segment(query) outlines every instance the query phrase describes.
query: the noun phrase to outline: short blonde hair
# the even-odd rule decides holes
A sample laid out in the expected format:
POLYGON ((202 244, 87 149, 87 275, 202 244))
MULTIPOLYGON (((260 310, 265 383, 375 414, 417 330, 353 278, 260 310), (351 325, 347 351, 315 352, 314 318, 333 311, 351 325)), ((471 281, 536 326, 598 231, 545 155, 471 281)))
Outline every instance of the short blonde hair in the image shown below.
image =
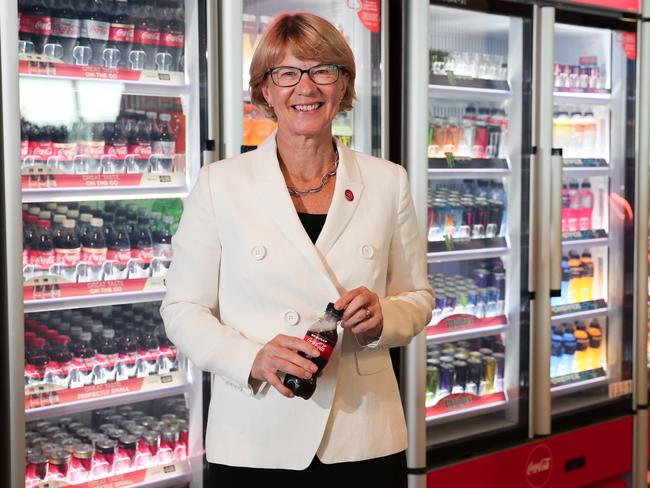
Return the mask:
POLYGON ((354 86, 356 71, 353 53, 343 36, 330 22, 316 15, 308 13, 297 13, 295 14, 283 14, 275 18, 268 27, 254 53, 249 71, 250 77, 249 85, 252 102, 260 108, 268 118, 276 120, 274 110, 267 104, 262 91, 268 69, 275 66, 290 52, 299 59, 309 59, 318 60, 324 64, 337 64, 342 66, 349 79, 346 91, 340 103, 340 112, 352 110, 352 102, 356 97, 354 86))

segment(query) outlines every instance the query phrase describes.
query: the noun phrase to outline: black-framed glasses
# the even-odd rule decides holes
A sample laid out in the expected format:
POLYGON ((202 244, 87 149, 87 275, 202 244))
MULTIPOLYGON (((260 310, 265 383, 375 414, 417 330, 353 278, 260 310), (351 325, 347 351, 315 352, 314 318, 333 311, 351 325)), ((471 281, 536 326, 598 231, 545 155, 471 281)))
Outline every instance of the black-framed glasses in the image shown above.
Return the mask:
POLYGON ((306 72, 311 81, 318 85, 327 85, 335 83, 339 79, 343 66, 336 64, 322 64, 306 69, 302 69, 290 66, 280 66, 267 69, 266 75, 270 75, 274 84, 281 87, 291 87, 297 85, 306 72))

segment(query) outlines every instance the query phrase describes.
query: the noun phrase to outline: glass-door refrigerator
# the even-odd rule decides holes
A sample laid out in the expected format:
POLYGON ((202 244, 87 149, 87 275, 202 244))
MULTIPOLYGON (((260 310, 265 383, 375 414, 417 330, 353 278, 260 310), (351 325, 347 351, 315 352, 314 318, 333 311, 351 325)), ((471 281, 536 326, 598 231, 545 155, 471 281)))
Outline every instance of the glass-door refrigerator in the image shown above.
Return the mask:
POLYGON ((385 101, 388 84, 384 67, 386 58, 387 17, 382 0, 363 1, 323 0, 304 2, 292 0, 280 2, 272 0, 238 0, 222 4, 222 35, 223 45, 228 47, 222 58, 223 96, 224 152, 227 157, 255 148, 275 130, 276 124, 267 118, 250 102, 249 81, 249 70, 253 54, 266 28, 275 16, 284 13, 309 12, 325 18, 338 28, 349 44, 355 56, 356 70, 355 88, 357 95, 352 111, 339 114, 333 122, 333 134, 345 144, 353 149, 377 156, 385 156, 387 106, 385 101))
POLYGON ((9 363, 16 372, 10 393, 12 472, 11 486, 201 486, 203 474, 202 374, 178 353, 165 334, 158 309, 165 292, 164 276, 172 260, 171 240, 182 212, 182 201, 196 180, 201 162, 200 145, 200 108, 199 3, 191 0, 17 0, 0 4, 3 98, 3 181, 6 266, 3 273, 3 289, 19 289, 4 302, 15 315, 7 330, 9 363))
MULTIPOLYGON (((528 371, 529 309, 527 292, 528 274, 528 201, 530 140, 532 7, 501 2, 488 8, 478 2, 450 6, 444 2, 432 2, 416 11, 407 11, 407 17, 422 25, 405 27, 409 31, 426 28, 426 56, 426 73, 419 76, 417 86, 406 85, 407 91, 418 90, 420 110, 411 99, 407 108, 407 132, 426 133, 406 157, 417 210, 423 218, 428 244, 428 273, 436 297, 433 317, 424 336, 416 339, 406 352, 406 376, 423 378, 408 391, 405 400, 410 433, 426 431, 425 443, 414 442, 409 445, 410 486, 421 486, 424 472, 462 457, 480 453, 486 445, 498 446, 499 439, 526 439, 528 434, 528 371)), ((423 61, 421 54, 411 66, 423 61)))
MULTIPOLYGON (((589 424, 598 411, 606 418, 629 412, 631 403, 633 362, 632 338, 634 333, 632 307, 633 288, 634 190, 636 51, 636 22, 623 22, 617 14, 597 16, 573 9, 543 7, 541 29, 542 49, 548 51, 554 45, 552 62, 542 54, 540 72, 546 73, 552 68, 552 76, 542 77, 545 82, 552 82, 552 113, 549 106, 540 106, 540 131, 552 128, 552 146, 551 235, 561 236, 561 245, 550 247, 551 271, 550 327, 546 341, 550 340, 551 433, 564 428, 589 424)), ((545 151, 544 140, 540 138, 539 148, 545 151)), ((550 93, 550 87, 544 85, 539 89, 550 93)))

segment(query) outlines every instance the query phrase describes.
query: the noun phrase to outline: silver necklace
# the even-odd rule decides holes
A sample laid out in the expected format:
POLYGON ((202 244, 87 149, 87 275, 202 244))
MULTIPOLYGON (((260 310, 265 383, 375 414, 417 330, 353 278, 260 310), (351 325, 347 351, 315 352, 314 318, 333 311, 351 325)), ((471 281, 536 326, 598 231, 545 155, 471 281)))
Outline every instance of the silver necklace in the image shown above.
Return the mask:
POLYGON ((299 190, 294 187, 287 185, 287 190, 291 196, 303 196, 320 192, 324 187, 332 176, 336 175, 339 163, 339 154, 337 149, 336 152, 336 158, 334 162, 334 169, 324 174, 319 185, 316 187, 304 190, 299 190))

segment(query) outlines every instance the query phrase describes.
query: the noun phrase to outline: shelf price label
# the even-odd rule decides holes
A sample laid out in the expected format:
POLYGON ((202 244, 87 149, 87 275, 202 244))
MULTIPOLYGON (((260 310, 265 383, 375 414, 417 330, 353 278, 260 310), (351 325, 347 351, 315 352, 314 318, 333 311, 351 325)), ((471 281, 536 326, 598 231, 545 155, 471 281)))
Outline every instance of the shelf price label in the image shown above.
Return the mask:
POLYGON ((164 290, 164 283, 162 278, 137 278, 135 279, 92 282, 82 283, 61 283, 54 280, 43 283, 33 284, 29 283, 24 286, 24 301, 47 299, 92 296, 122 293, 131 293, 145 291, 164 290))
POLYGON ((71 404, 130 393, 142 392, 163 387, 169 387, 182 384, 185 380, 185 373, 181 371, 176 371, 163 375, 154 375, 138 378, 133 378, 122 381, 88 386, 72 389, 59 387, 52 385, 42 385, 25 388, 25 410, 31 410, 50 406, 71 404))
POLYGON ((451 394, 442 398, 434 405, 426 408, 426 416, 431 417, 438 416, 443 414, 465 410, 473 408, 499 404, 506 401, 506 396, 504 392, 499 392, 480 396, 467 393, 451 394))
POLYGON ((76 175, 51 173, 33 170, 22 173, 22 189, 29 189, 107 188, 133 187, 144 186, 177 186, 183 184, 184 174, 180 173, 149 173, 99 174, 76 175))
POLYGON ((502 315, 494 317, 482 318, 467 314, 455 314, 444 318, 434 323, 430 324, 427 328, 427 337, 445 336, 457 332, 472 330, 479 330, 485 328, 491 328, 501 326, 506 326, 508 322, 506 316, 502 315))

